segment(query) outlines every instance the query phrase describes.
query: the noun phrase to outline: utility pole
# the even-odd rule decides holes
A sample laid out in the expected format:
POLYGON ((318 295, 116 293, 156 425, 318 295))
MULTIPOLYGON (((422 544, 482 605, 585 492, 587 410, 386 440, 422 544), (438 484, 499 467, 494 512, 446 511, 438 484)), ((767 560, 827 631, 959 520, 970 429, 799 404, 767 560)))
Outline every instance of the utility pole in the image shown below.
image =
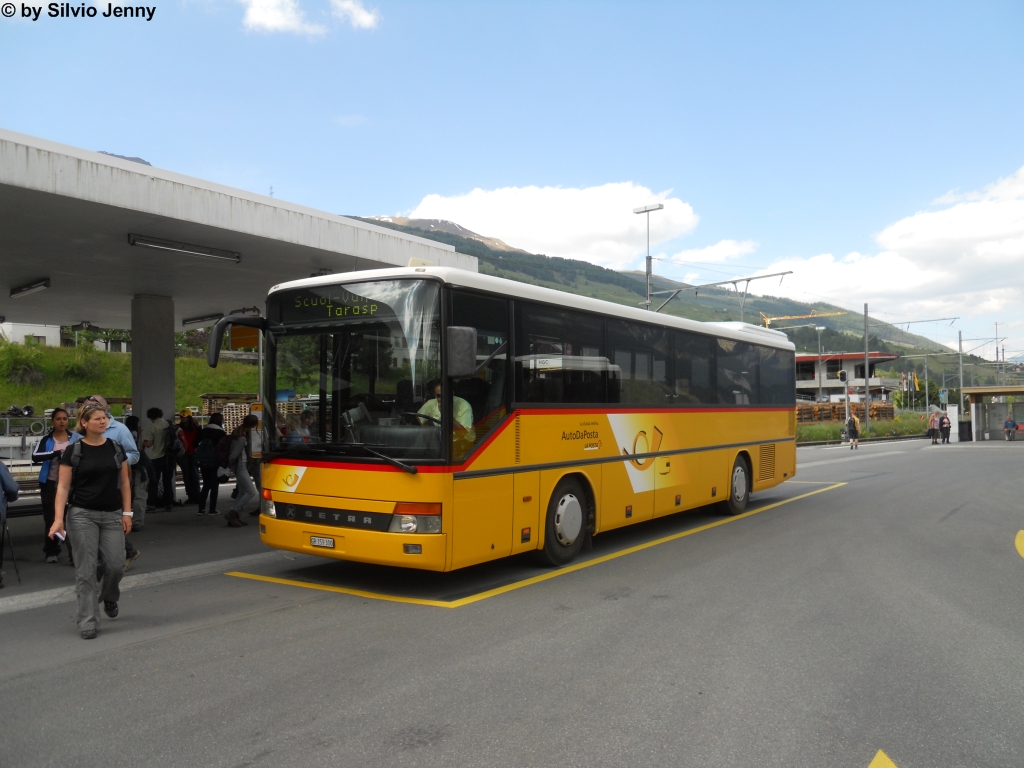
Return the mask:
POLYGON ((818 358, 816 376, 818 383, 818 402, 820 403, 823 398, 823 382, 824 374, 822 370, 822 356, 821 333, 825 328, 821 326, 817 326, 816 329, 818 336, 818 358))
POLYGON ((960 414, 959 418, 962 419, 964 415, 964 399, 963 388, 964 384, 963 379, 963 367, 962 356, 963 352, 962 347, 962 331, 958 331, 958 347, 959 369, 960 410, 960 414))
POLYGON ((864 303, 864 394, 865 414, 863 430, 867 436, 870 423, 870 385, 869 352, 869 333, 868 304, 864 303))
POLYGON ((649 312, 652 308, 652 259, 650 253, 650 235, 649 216, 650 212, 664 209, 664 204, 658 203, 633 209, 634 214, 646 214, 647 222, 647 246, 646 269, 646 296, 645 307, 649 312))
POLYGON ((925 413, 927 418, 929 415, 930 395, 929 384, 929 380, 927 358, 927 352, 924 357, 925 390, 925 413))

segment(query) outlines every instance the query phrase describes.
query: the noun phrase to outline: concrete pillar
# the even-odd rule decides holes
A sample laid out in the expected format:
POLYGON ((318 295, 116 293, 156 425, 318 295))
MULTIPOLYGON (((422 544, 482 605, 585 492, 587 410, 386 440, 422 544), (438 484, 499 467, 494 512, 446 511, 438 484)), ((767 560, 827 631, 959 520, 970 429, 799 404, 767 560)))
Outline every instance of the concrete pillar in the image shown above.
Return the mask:
POLYGON ((137 295, 132 298, 131 309, 132 356, 132 403, 133 413, 141 418, 144 427, 148 424, 145 414, 150 407, 158 407, 162 409, 166 418, 171 419, 175 410, 175 387, 174 306, 173 299, 165 296, 137 295))

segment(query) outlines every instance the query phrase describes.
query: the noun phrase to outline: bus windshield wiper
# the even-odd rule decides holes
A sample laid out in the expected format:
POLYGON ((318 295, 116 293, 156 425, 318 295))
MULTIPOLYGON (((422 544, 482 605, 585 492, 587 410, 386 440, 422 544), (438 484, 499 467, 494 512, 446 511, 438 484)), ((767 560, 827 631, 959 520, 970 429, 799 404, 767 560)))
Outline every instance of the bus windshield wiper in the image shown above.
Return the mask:
POLYGON ((384 454, 376 451, 368 447, 364 444, 354 444, 362 447, 367 452, 411 474, 416 474, 418 471, 417 467, 405 463, 384 454))

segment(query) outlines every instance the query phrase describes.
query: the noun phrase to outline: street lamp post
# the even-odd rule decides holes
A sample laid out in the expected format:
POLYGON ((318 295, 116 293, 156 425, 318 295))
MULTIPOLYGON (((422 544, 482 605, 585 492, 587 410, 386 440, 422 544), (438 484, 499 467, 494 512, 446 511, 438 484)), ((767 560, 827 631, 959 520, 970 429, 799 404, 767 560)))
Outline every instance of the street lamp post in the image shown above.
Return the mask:
POLYGON ((823 376, 822 367, 822 357, 821 332, 826 328, 821 326, 816 326, 815 330, 817 331, 818 337, 818 360, 817 364, 816 377, 818 381, 818 402, 820 403, 823 399, 823 387, 822 380, 823 376))
POLYGON ((664 204, 658 203, 632 209, 635 214, 646 214, 647 220, 647 246, 646 269, 646 297, 645 306, 649 312, 652 308, 652 259, 650 253, 650 235, 649 216, 650 212, 664 209, 664 204))

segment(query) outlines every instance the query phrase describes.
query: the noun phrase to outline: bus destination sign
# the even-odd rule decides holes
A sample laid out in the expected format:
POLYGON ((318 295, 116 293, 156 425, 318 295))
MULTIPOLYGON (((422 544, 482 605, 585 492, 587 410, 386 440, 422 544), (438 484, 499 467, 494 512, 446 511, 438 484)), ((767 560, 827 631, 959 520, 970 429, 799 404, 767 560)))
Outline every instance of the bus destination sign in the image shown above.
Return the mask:
POLYGON ((306 322, 371 317, 389 308, 376 301, 353 293, 338 286, 326 286, 322 288, 304 289, 283 293, 276 296, 280 313, 279 322, 284 323, 306 322))

